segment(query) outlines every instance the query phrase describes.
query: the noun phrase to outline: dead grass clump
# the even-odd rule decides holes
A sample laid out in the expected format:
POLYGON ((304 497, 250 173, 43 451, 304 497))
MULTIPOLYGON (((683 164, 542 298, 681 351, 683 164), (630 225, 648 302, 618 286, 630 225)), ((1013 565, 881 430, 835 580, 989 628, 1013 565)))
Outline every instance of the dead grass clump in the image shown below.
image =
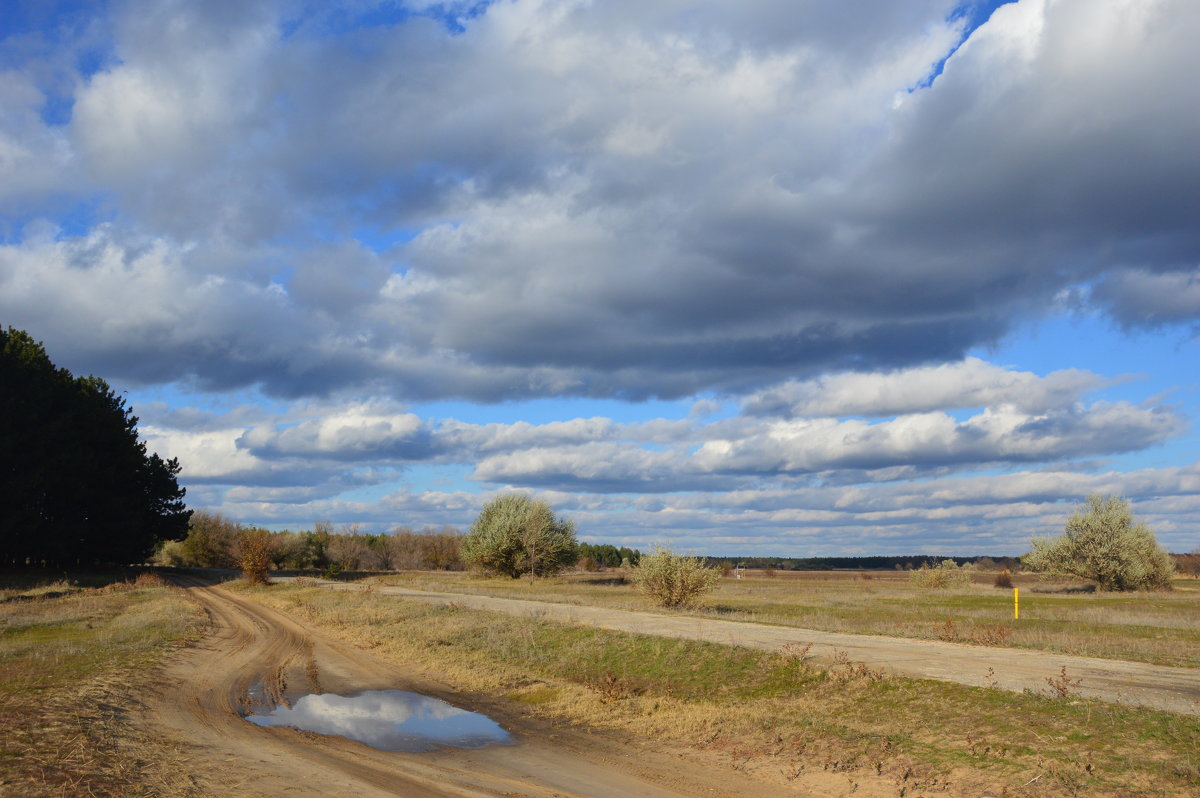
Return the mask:
POLYGON ((147 571, 139 574, 133 582, 134 586, 140 588, 149 588, 166 587, 167 583, 159 574, 147 571))
POLYGON ((945 622, 934 626, 934 635, 937 639, 949 642, 969 643, 974 645, 997 646, 1007 645, 1012 635, 1013 630, 1010 626, 1002 624, 988 624, 976 625, 965 631, 960 631, 954 622, 953 618, 947 618, 945 622))

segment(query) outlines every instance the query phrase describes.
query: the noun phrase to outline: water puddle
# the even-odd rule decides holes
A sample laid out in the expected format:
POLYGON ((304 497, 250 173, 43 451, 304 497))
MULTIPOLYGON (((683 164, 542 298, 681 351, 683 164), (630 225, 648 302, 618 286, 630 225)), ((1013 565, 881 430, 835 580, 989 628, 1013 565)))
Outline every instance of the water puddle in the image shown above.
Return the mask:
POLYGON ((287 726, 324 734, 344 736, 383 750, 417 752, 444 746, 479 748, 494 744, 515 744, 509 733, 485 715, 460 709, 440 700, 415 693, 397 690, 365 691, 352 697, 333 694, 312 694, 301 697, 291 707, 279 706, 269 713, 245 716, 247 720, 261 726, 287 726))

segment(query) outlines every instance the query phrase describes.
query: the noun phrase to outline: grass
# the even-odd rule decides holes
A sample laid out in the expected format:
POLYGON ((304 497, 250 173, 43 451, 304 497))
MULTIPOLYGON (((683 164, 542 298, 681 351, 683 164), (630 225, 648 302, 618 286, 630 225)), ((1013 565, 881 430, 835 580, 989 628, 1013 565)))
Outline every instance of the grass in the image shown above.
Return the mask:
POLYGON ((507 702, 519 711, 553 720, 703 751, 707 759, 775 781, 827 785, 835 774, 844 788, 869 781, 908 796, 928 793, 1061 796, 1193 796, 1200 792, 1200 719, 1068 697, 1058 698, 884 676, 847 660, 826 671, 814 668, 802 657, 618 632, 539 619, 404 601, 371 593, 345 593, 298 585, 247 589, 247 594, 389 659, 415 667, 465 693, 507 702))
MULTIPOLYGON (((724 578, 691 614, 828 631, 944 640, 948 620, 962 642, 982 641, 1014 647, 1200 669, 1200 579, 1177 579, 1172 592, 1108 594, 1085 592, 1082 585, 1049 581, 1029 574, 1014 577, 1021 599, 1021 619, 1013 621, 1012 591, 992 587, 993 574, 975 574, 975 582, 960 589, 938 590, 913 587, 903 572, 851 572, 781 572, 775 577, 724 578)), ((369 581, 424 589, 661 612, 625 581, 619 570, 593 574, 574 574, 536 581, 487 578, 458 573, 405 572, 372 577, 369 581)))
POLYGON ((0 576, 0 729, 0 794, 31 796, 122 795, 189 795, 188 785, 170 766, 176 753, 168 744, 151 738, 132 723, 131 714, 136 708, 138 692, 149 685, 154 668, 173 647, 195 637, 201 620, 197 608, 154 576, 125 581, 123 573, 88 573, 67 577, 29 572, 0 576))

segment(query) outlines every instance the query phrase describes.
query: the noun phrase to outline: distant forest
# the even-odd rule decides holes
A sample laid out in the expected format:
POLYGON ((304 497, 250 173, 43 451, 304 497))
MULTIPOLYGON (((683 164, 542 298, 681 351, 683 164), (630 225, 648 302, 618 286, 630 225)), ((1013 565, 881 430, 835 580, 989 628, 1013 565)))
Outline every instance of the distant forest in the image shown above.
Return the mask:
POLYGON ((975 564, 985 569, 1005 567, 1012 571, 1019 570, 1020 557, 989 557, 985 556, 955 557, 936 555, 903 555, 896 556, 822 557, 798 558, 776 557, 706 557, 707 562, 712 566, 721 568, 739 566, 750 569, 790 571, 843 570, 877 570, 888 569, 911 570, 927 564, 933 566, 945 560, 954 560, 958 565, 975 564))

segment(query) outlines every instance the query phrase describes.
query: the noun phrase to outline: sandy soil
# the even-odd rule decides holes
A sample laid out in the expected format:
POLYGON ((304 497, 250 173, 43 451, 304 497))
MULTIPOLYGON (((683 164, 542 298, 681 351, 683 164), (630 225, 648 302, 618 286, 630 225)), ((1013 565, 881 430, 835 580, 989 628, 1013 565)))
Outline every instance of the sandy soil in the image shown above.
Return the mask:
MULTIPOLYGON (((869 635, 835 633, 760 624, 451 593, 438 593, 405 588, 374 586, 375 593, 424 601, 588 624, 609 629, 713 642, 776 651, 786 645, 811 646, 808 653, 816 662, 862 662, 872 668, 899 675, 993 687, 1019 692, 1029 689, 1044 694, 1052 689, 1046 679, 1060 681, 1065 667, 1071 694, 1200 716, 1200 669, 1169 667, 1010 648, 979 646, 869 635)), ((323 586, 344 590, 362 589, 354 584, 322 581, 323 586)))
MULTIPOLYGON (((805 785, 760 782, 716 760, 571 729, 556 728, 468 696, 456 695, 443 685, 423 680, 364 651, 330 639, 276 611, 198 580, 182 579, 190 596, 204 607, 211 620, 210 632, 198 645, 184 651, 168 665, 156 693, 145 697, 149 728, 183 744, 182 779, 190 779, 200 791, 218 795, 304 796, 500 796, 546 798, 638 796, 661 798, 684 796, 841 795, 849 790, 844 775, 805 785), (415 754, 380 751, 344 738, 253 725, 241 717, 257 695, 268 702, 291 701, 309 692, 353 693, 371 689, 402 689, 427 694, 492 717, 514 735, 518 744, 474 750, 445 749, 415 754)), ((856 796, 895 795, 895 787, 858 783, 856 796)))

